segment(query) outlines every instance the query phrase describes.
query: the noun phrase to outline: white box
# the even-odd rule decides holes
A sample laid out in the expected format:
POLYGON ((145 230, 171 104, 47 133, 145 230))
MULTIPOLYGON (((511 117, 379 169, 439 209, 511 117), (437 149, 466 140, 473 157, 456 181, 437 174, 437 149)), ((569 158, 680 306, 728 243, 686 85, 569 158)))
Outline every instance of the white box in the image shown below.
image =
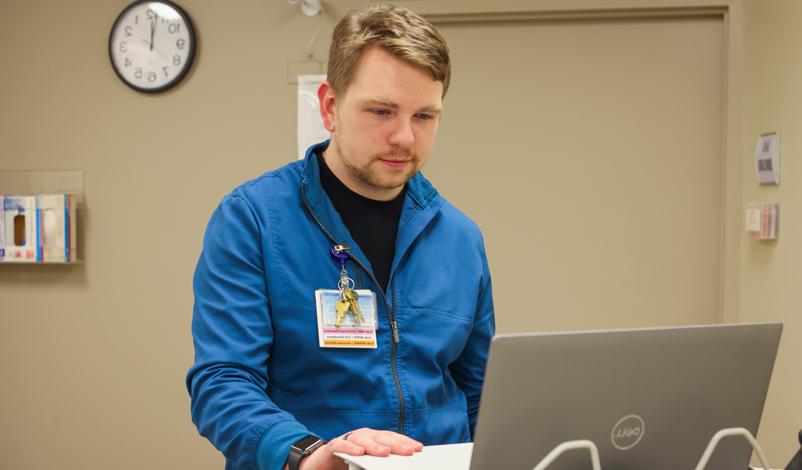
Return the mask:
POLYGON ((66 194, 40 194, 36 196, 37 220, 38 225, 40 260, 44 262, 69 262, 74 254, 71 249, 71 241, 74 245, 74 236, 70 237, 75 228, 71 226, 71 215, 70 196, 66 194))
POLYGON ((36 196, 5 196, 3 216, 4 220, 5 256, 4 261, 19 262, 36 262, 41 258, 38 249, 38 238, 36 204, 36 196))

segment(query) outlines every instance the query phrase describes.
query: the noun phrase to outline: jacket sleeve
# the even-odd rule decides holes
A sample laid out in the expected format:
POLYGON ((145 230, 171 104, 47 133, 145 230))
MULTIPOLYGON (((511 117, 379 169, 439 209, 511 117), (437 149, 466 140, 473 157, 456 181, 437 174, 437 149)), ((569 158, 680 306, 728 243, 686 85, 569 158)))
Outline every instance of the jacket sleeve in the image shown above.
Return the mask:
POLYGON ((288 455, 290 444, 310 433, 292 415, 278 408, 268 397, 268 367, 273 335, 267 292, 267 283, 262 254, 262 227, 245 199, 236 195, 226 196, 214 213, 207 228, 202 252, 196 268, 193 286, 195 299, 192 328, 195 351, 195 363, 188 372, 186 383, 191 399, 192 418, 200 433, 222 452, 234 469, 263 470, 281 469, 288 455))
POLYGON ((481 285, 477 303, 472 331, 460 356, 450 367, 451 373, 457 384, 464 391, 467 401, 471 436, 472 440, 474 435, 490 341, 495 333, 495 324, 492 291, 492 284, 485 252, 483 247, 481 253, 483 267, 481 285))

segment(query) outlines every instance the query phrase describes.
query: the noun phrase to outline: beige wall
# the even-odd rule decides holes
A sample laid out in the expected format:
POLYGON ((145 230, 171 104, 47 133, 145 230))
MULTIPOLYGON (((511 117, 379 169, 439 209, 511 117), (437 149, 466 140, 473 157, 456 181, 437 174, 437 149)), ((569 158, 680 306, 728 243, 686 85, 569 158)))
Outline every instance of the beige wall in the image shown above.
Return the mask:
POLYGON ((784 331, 759 437, 774 467, 784 466, 797 447, 796 434, 802 427, 802 376, 798 362, 802 352, 802 287, 802 222, 799 217, 802 200, 802 131, 802 80, 802 3, 797 0, 748 0, 744 6, 744 128, 742 142, 742 198, 744 202, 763 201, 780 203, 781 212, 780 239, 774 242, 753 240, 744 234, 741 249, 740 317, 742 321, 783 321, 784 331), (754 155, 758 134, 775 130, 781 131, 781 185, 777 187, 761 187, 756 183, 754 155))
MULTIPOLYGON (((320 26, 324 28, 312 51, 324 61, 332 24, 345 10, 364 4, 359 0, 329 1, 328 19, 306 18, 283 0, 181 0, 199 30, 201 42, 193 74, 175 91, 155 96, 139 95, 121 84, 110 68, 106 47, 112 21, 129 0, 86 0, 79 2, 4 0, 0 32, 0 171, 82 169, 85 174, 86 209, 82 216, 86 263, 76 266, 0 266, 0 469, 222 469, 222 457, 197 434, 190 421, 183 377, 193 357, 189 325, 192 304, 191 278, 206 222, 217 201, 237 183, 291 160, 295 153, 295 87, 286 83, 286 62, 304 59, 308 42, 320 26)), ((791 359, 800 352, 802 326, 795 307, 802 299, 794 283, 800 276, 802 249, 793 206, 802 196, 793 186, 802 176, 793 158, 802 137, 799 84, 802 5, 795 0, 746 0, 744 16, 745 30, 743 165, 743 200, 778 200, 783 206, 782 240, 774 244, 742 239, 740 297, 724 301, 741 307, 741 320, 781 319, 787 324, 761 436, 775 466, 783 465, 794 448, 793 431, 800 426, 802 386, 791 359), (753 183, 751 158, 756 134, 773 128, 783 132, 783 186, 773 189, 759 188, 753 183)))
POLYGON ((306 17, 284 0, 178 0, 194 20, 201 40, 193 74, 177 90, 153 97, 130 91, 112 72, 106 48, 113 20, 130 0, 83 0, 79 2, 4 0, 0 22, 0 171, 23 170, 83 169, 85 181, 84 245, 86 262, 78 266, 0 266, 0 468, 9 470, 58 469, 222 469, 224 460, 193 428, 183 379, 193 355, 189 326, 192 306, 191 280, 205 225, 218 200, 240 182, 295 159, 296 87, 287 83, 287 62, 305 59, 307 45, 320 26, 324 27, 313 50, 318 58, 325 58, 333 23, 346 9, 363 5, 359 0, 338 1, 328 10, 328 19, 306 17))

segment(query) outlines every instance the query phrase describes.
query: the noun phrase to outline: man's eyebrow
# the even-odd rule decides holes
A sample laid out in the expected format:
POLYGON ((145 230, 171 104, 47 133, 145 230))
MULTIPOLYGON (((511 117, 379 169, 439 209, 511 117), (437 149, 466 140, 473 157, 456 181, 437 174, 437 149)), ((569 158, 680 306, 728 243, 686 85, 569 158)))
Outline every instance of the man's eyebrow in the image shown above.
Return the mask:
MULTIPOLYGON (((397 110, 401 107, 396 103, 378 98, 369 98, 362 101, 363 105, 374 105, 386 107, 393 110, 397 110)), ((434 106, 428 106, 419 110, 418 112, 422 112, 436 114, 441 114, 441 108, 434 106)))
POLYGON ((400 106, 396 103, 389 101, 377 98, 368 98, 363 100, 363 105, 376 105, 389 108, 395 110, 399 109, 400 106))
POLYGON ((440 114, 442 109, 436 106, 429 106, 420 110, 419 112, 423 112, 433 114, 440 114))

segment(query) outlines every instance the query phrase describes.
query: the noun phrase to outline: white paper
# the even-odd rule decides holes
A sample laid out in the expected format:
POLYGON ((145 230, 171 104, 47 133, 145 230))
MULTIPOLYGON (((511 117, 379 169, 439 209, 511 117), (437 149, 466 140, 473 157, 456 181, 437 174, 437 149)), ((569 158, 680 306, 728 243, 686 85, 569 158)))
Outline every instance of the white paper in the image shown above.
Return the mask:
POLYGON ((746 212, 746 224, 745 222, 747 232, 760 232, 761 228, 761 208, 749 208, 746 212))
POLYGON ((303 159, 306 151, 309 146, 323 141, 329 139, 330 135, 329 131, 324 127, 320 113, 317 95, 317 91, 321 83, 326 80, 326 75, 298 75, 298 98, 297 145, 298 159, 303 159))

